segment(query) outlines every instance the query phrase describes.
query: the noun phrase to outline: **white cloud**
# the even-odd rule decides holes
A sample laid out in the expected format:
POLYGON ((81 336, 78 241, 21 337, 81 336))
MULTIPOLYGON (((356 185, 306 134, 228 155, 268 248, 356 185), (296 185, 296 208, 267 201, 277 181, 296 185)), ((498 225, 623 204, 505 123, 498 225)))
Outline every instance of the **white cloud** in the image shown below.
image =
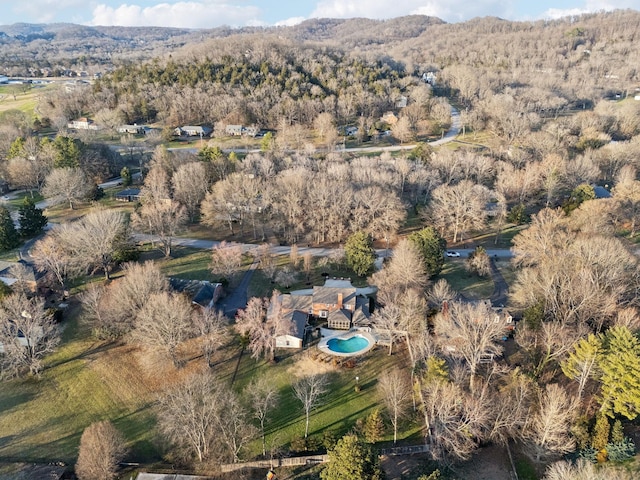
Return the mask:
POLYGON ((472 3, 467 0, 452 0, 445 2, 438 0, 398 0, 391 2, 384 0, 320 0, 311 17, 339 18, 362 17, 384 19, 413 14, 418 14, 438 17, 446 21, 459 21, 477 16, 492 16, 509 17, 513 11, 511 1, 497 0, 478 0, 472 3))
POLYGON ((587 13, 591 13, 603 11, 610 11, 616 9, 623 9, 627 8, 636 9, 640 8, 640 1, 636 0, 620 0, 615 2, 615 5, 607 1, 599 0, 587 0, 583 6, 577 6, 573 8, 562 9, 554 8, 550 8, 541 15, 542 18, 551 19, 556 19, 568 16, 575 16, 587 13))
POLYGON ((149 7, 143 7, 136 5, 123 4, 115 8, 105 4, 100 4, 93 9, 93 18, 89 23, 93 25, 148 26, 156 26, 190 28, 209 28, 222 25, 239 26, 260 24, 261 9, 254 6, 240 6, 209 0, 196 1, 182 1, 175 3, 162 3, 149 7))
POLYGON ((276 26, 293 26, 298 24, 301 23, 307 19, 304 17, 292 17, 290 18, 279 21, 274 24, 276 26))
POLYGON ((12 9, 15 14, 24 21, 28 22, 43 23, 49 23, 56 20, 57 13, 66 9, 82 10, 86 5, 86 0, 32 0, 27 2, 13 2, 12 9))

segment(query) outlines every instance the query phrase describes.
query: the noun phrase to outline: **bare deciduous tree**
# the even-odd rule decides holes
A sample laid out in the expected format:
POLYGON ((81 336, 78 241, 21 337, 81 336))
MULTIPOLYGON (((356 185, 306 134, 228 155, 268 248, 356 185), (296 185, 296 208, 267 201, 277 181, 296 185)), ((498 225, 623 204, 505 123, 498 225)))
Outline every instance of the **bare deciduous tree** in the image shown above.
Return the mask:
POLYGON ((467 394, 457 385, 444 381, 431 381, 423 388, 422 395, 424 414, 428 433, 432 448, 432 453, 437 460, 446 461, 452 458, 456 460, 467 460, 477 448, 483 437, 483 432, 489 419, 489 406, 484 397, 474 397, 467 394))
POLYGON ((159 400, 158 419, 158 424, 161 431, 176 448, 179 455, 186 460, 194 457, 200 462, 211 458, 215 453, 215 446, 219 439, 218 423, 219 414, 224 397, 228 393, 227 388, 211 376, 206 374, 192 376, 183 384, 169 391, 159 400))
POLYGON ((411 387, 408 379, 404 372, 397 368, 390 371, 383 372, 379 378, 378 386, 384 403, 387 409, 388 415, 394 430, 394 445, 397 441, 397 432, 400 421, 406 412, 411 398, 411 387))
POLYGON ((274 409, 279 400, 279 394, 274 384, 268 379, 264 377, 254 380, 248 385, 244 393, 248 397, 248 401, 253 412, 253 416, 259 421, 262 440, 263 456, 266 456, 265 425, 270 411, 274 409))
POLYGON ((48 174, 42 191, 43 196, 48 199, 53 203, 57 203, 68 202, 70 210, 74 208, 74 202, 85 199, 89 193, 91 188, 91 184, 82 170, 78 168, 56 168, 48 174))
POLYGON ((70 252, 71 257, 84 269, 92 271, 102 269, 106 279, 110 279, 110 271, 115 259, 116 253, 130 244, 127 219, 121 211, 99 209, 90 212, 78 221, 73 223, 67 228, 57 229, 57 237, 66 251, 70 252))
POLYGON ((505 333, 505 325, 485 302, 476 304, 460 302, 452 302, 446 312, 439 313, 434 320, 436 336, 444 354, 464 360, 470 372, 470 390, 474 392, 474 378, 481 363, 502 352, 502 346, 498 343, 505 333))
POLYGON ((229 336, 228 325, 228 320, 222 311, 206 308, 195 315, 194 320, 196 329, 202 340, 202 348, 204 357, 208 366, 212 368, 212 358, 215 352, 223 345, 229 336))
POLYGON ((75 261, 67 250, 63 245, 58 237, 59 229, 69 227, 68 224, 55 228, 51 231, 42 239, 37 242, 31 251, 31 255, 37 270, 53 277, 54 281, 58 283, 64 292, 67 278, 74 270, 75 261))
POLYGON ((227 279, 231 282, 234 278, 242 264, 242 249, 241 245, 233 243, 228 243, 224 241, 213 247, 210 267, 213 274, 227 279))
POLYGON ((132 214, 132 222, 134 227, 144 232, 159 237, 161 247, 165 257, 169 257, 171 254, 173 238, 182 230, 187 220, 187 216, 185 208, 177 202, 169 199, 150 201, 145 200, 139 211, 132 214))
POLYGON ((241 450, 245 447, 248 442, 255 438, 256 430, 254 426, 247 422, 247 412, 242 406, 233 391, 228 391, 223 403, 221 411, 218 418, 218 425, 220 436, 220 440, 224 443, 229 454, 234 462, 238 462, 241 450))
POLYGON ((292 385, 295 395, 302 404, 305 415, 305 438, 307 438, 309 430, 309 419, 312 410, 320 404, 322 397, 327 390, 328 380, 327 376, 323 374, 315 374, 301 378, 292 385))
POLYGON ((397 245, 390 260, 383 269, 375 273, 372 277, 372 281, 378 288, 378 299, 382 304, 395 303, 397 297, 405 291, 409 289, 413 289, 422 290, 428 282, 423 259, 418 249, 414 243, 406 239, 402 239, 397 245))
POLYGON ((453 242, 457 242, 459 238, 463 238, 467 231, 484 226, 487 214, 486 205, 490 198, 490 192, 485 186, 474 184, 466 179, 453 186, 443 185, 435 189, 432 194, 432 200, 427 215, 439 229, 452 235, 453 242))
POLYGON ((172 177, 173 191, 174 199, 184 206, 191 222, 194 222, 198 217, 200 205, 206 194, 209 186, 205 166, 199 162, 191 162, 179 166, 172 177))
POLYGON ((80 480, 110 480, 116 478, 116 472, 119 464, 126 454, 125 440, 118 430, 108 421, 94 422, 84 430, 80 440, 79 454, 75 468, 75 472, 80 480))
POLYGON ((524 430, 526 443, 530 448, 529 452, 536 461, 573 451, 575 444, 575 440, 569 432, 574 418, 577 413, 575 401, 562 387, 556 384, 549 384, 538 394, 537 405, 524 430))
POLYGON ((265 299, 261 299, 256 297, 250 299, 245 309, 238 312, 236 320, 236 329, 241 335, 245 335, 249 337, 249 348, 252 352, 252 358, 258 359, 262 355, 272 361, 275 359, 275 351, 276 337, 290 333, 292 328, 292 323, 282 315, 280 292, 274 290, 270 302, 265 299))
POLYGON ((44 300, 39 297, 28 299, 25 295, 17 293, 4 298, 0 304, 0 343, 3 349, 3 353, 0 357, 0 376, 12 376, 20 374, 24 369, 28 369, 31 374, 37 375, 42 367, 42 358, 47 354, 52 352, 59 341, 59 332, 50 312, 44 309, 44 300))
POLYGON ((177 365, 176 349, 182 342, 194 334, 193 312, 190 303, 183 295, 166 292, 161 292, 147 298, 145 304, 139 311, 134 323, 134 328, 132 332, 132 337, 135 341, 152 348, 164 350, 169 354, 173 361, 177 365))

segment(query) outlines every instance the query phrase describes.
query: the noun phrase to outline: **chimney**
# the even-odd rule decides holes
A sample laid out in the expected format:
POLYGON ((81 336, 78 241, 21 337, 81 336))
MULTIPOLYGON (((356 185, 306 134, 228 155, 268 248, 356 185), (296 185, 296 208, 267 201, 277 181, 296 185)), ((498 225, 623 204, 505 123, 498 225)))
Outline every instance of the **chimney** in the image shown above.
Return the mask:
POLYGON ((342 309, 343 307, 343 295, 342 293, 338 293, 337 306, 338 309, 342 309))

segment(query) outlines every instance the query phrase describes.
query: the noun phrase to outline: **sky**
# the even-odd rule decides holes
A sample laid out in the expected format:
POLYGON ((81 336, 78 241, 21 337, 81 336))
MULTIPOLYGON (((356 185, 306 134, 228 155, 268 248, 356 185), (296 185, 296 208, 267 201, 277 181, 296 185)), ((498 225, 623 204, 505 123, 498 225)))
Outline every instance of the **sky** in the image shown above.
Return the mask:
POLYGON ((160 0, 30 0, 26 1, 0 0, 0 26, 21 22, 28 23, 43 23, 64 22, 88 25, 153 26, 191 28, 211 28, 223 25, 235 27, 252 26, 292 25, 311 18, 344 18, 363 17, 375 19, 384 19, 413 14, 420 14, 438 17, 450 23, 464 21, 475 17, 494 16, 510 20, 527 20, 550 19, 590 12, 607 11, 620 8, 640 10, 640 0, 392 0, 160 0))

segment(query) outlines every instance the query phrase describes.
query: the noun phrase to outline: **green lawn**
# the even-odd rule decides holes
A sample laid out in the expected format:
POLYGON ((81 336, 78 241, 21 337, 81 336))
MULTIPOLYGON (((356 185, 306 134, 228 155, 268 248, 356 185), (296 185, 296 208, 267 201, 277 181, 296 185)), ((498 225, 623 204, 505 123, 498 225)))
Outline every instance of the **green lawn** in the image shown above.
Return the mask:
POLYGON ((438 278, 444 278, 451 286, 455 290, 468 299, 477 299, 488 298, 492 293, 494 289, 493 281, 490 277, 482 278, 474 274, 467 272, 464 267, 464 260, 447 258, 443 269, 438 278))
MULTIPOLYGON (((335 433, 338 438, 353 428, 357 419, 365 417, 375 408, 379 406, 379 397, 376 387, 377 379, 382 371, 392 368, 399 362, 404 362, 402 352, 389 357, 386 348, 377 347, 363 357, 362 361, 354 368, 338 367, 336 371, 329 373, 330 383, 328 392, 323 398, 323 402, 310 416, 309 435, 321 439, 324 431, 329 430, 335 433), (360 392, 355 391, 355 379, 358 375, 361 388, 360 392)), ((300 401, 295 398, 291 385, 292 381, 300 371, 299 361, 303 354, 290 355, 274 365, 261 361, 252 360, 249 354, 244 353, 233 388, 240 392, 254 377, 267 376, 277 386, 280 396, 277 408, 271 416, 266 429, 268 445, 274 442, 287 446, 292 439, 304 436, 305 419, 300 401)), ((420 423, 408 422, 399 434, 399 441, 420 442, 420 423)), ((249 449, 254 456, 260 453, 261 441, 254 441, 249 449)), ((392 431, 387 431, 384 441, 392 441, 392 431)))
POLYGON ((103 369, 95 369, 90 366, 109 350, 111 346, 95 342, 78 326, 77 312, 71 312, 63 337, 63 343, 56 353, 47 358, 46 367, 40 378, 29 378, 4 381, 0 390, 0 461, 15 461, 40 462, 60 461, 73 462, 76 456, 80 437, 84 428, 94 421, 110 419, 122 430, 132 449, 132 455, 144 461, 150 461, 159 457, 152 445, 154 417, 149 408, 150 398, 137 396, 140 390, 136 385, 136 378, 116 371, 108 378, 100 374, 103 369))
POLYGON ((213 277, 210 272, 209 267, 211 260, 211 253, 207 250, 203 250, 180 246, 173 246, 171 257, 165 258, 163 253, 159 249, 151 247, 151 244, 147 244, 142 247, 142 252, 140 261, 153 260, 158 264, 164 274, 168 276, 186 279, 214 281, 213 277))

